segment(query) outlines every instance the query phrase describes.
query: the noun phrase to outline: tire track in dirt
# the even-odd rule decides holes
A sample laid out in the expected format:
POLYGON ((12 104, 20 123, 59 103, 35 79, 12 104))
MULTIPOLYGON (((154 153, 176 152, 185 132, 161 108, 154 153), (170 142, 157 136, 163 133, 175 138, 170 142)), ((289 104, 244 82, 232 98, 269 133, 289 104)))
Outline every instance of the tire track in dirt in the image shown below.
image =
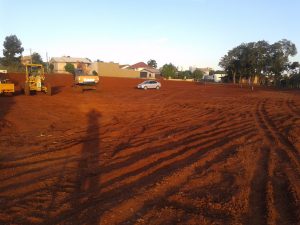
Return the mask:
POLYGON ((300 115, 300 109, 298 108, 297 107, 294 102, 293 100, 289 99, 285 102, 287 106, 287 107, 292 114, 297 117, 299 117, 300 115))
POLYGON ((268 174, 269 160, 270 154, 270 150, 266 145, 260 149, 260 157, 257 164, 251 183, 251 189, 249 199, 249 206, 250 210, 247 221, 248 224, 254 224, 259 225, 268 224, 268 187, 267 189, 269 179, 268 174))
MULTIPOLYGON (((228 140, 221 140, 221 142, 216 144, 214 148, 210 147, 205 151, 196 152, 191 155, 187 158, 182 159, 178 162, 175 162, 165 165, 152 173, 149 174, 132 183, 122 185, 122 186, 107 192, 99 196, 99 199, 95 198, 97 204, 108 204, 112 200, 113 196, 124 195, 124 190, 138 190, 142 187, 146 187, 151 184, 154 184, 160 181, 165 179, 164 176, 168 174, 173 173, 176 171, 181 171, 181 169, 187 165, 192 164, 198 160, 203 154, 208 153, 214 149, 220 149, 220 144, 228 144, 228 140)), ((78 213, 83 209, 77 209, 80 211, 68 212, 66 216, 65 214, 59 216, 58 221, 64 220, 67 217, 71 217, 74 213, 78 213)), ((83 207, 95 207, 95 202, 87 202, 83 207)), ((238 136, 249 135, 249 131, 245 131, 238 136)), ((123 202, 126 202, 126 198, 123 196, 122 198, 123 202)), ((237 136, 236 136, 229 137, 236 140, 237 136)), ((133 193, 128 194, 130 199, 133 193)))
MULTIPOLYGON (((184 145, 182 146, 187 146, 179 150, 172 150, 173 153, 164 157, 157 158, 151 159, 153 160, 147 158, 143 159, 145 162, 145 166, 136 168, 133 164, 132 169, 128 167, 129 172, 125 173, 122 174, 115 178, 111 178, 107 183, 103 183, 103 186, 106 187, 113 186, 113 183, 118 183, 124 180, 124 181, 134 177, 136 177, 144 173, 148 174, 147 173, 153 170, 155 170, 159 168, 167 163, 172 164, 176 158, 183 159, 197 153, 199 151, 204 151, 201 149, 206 149, 211 148, 212 150, 215 146, 214 142, 215 143, 217 139, 213 139, 215 140, 209 141, 209 140, 198 143, 192 143, 192 145, 184 145)), ((239 132, 236 131, 231 133, 227 133, 229 140, 233 136, 239 132)), ((244 130, 247 132, 251 132, 251 130, 247 129, 244 130)), ((239 131, 242 133, 245 131, 240 129, 239 131)), ((108 175, 108 176, 113 177, 113 176, 108 175)), ((119 169, 116 170, 119 171, 119 169)), ((219 143, 221 142, 216 142, 219 143)))
POLYGON ((268 128, 264 119, 261 107, 263 103, 259 102, 256 107, 255 116, 256 123, 260 133, 262 135, 267 137, 267 146, 263 146, 259 151, 260 157, 257 163, 252 180, 251 181, 251 186, 249 198, 249 214, 247 220, 247 224, 268 224, 272 221, 268 221, 272 218, 269 214, 269 210, 270 212, 268 201, 269 197, 268 188, 268 184, 270 181, 268 174, 269 168, 269 164, 270 150, 269 146, 272 141, 274 141, 273 138, 268 131, 268 128))
MULTIPOLYGON (((275 126, 268 114, 266 110, 267 99, 258 103, 256 111, 256 115, 257 123, 259 128, 267 139, 267 146, 264 148, 266 152, 262 154, 262 158, 258 163, 256 171, 259 171, 262 176, 260 181, 257 177, 259 174, 255 173, 252 183, 258 185, 252 192, 249 202, 250 208, 250 216, 254 216, 259 221, 266 221, 271 224, 276 223, 274 220, 282 220, 290 218, 297 210, 297 205, 290 203, 295 202, 295 198, 292 193, 294 191, 298 192, 297 187, 291 191, 287 185, 281 185, 278 181, 278 170, 275 169, 281 167, 284 162, 280 162, 280 164, 272 165, 273 170, 268 172, 271 177, 267 177, 268 163, 270 154, 284 154, 286 160, 297 165, 297 156, 291 154, 290 152, 295 152, 294 146, 282 135, 277 131, 275 126), (288 204, 289 212, 282 210, 278 207, 279 203, 277 202, 288 204), (256 190, 262 190, 260 191, 268 190, 266 196, 261 194, 256 190), (268 219, 263 216, 265 212, 268 212, 268 219), (259 202, 261 204, 256 203, 261 197, 264 201, 259 202), (272 200, 275 202, 265 202, 266 198, 268 200, 272 200), (275 210, 276 216, 272 215, 275 210), (279 147, 274 148, 274 144, 279 147), (271 186, 271 190, 267 187, 271 186), (260 220, 257 216, 261 216, 260 220), (269 196, 271 194, 274 196, 269 196)), ((297 172, 297 167, 293 167, 292 176, 288 176, 286 179, 285 184, 298 183, 297 179, 295 179, 297 172), (293 182, 289 182, 291 178, 293 182)), ((296 195, 299 196, 299 193, 296 195)))
MULTIPOLYGON (((43 176, 41 177, 40 177, 37 179, 36 178, 36 182, 38 180, 41 180, 42 178, 42 180, 46 178, 43 176)), ((52 175, 54 175, 53 172, 52 170, 52 175)), ((239 130, 241 128, 236 129, 239 130)), ((248 132, 249 131, 245 132, 248 133, 248 132)), ((24 184, 20 185, 23 186, 23 185, 24 184)))
POLYGON ((146 159, 147 158, 156 154, 161 154, 159 153, 169 151, 174 153, 174 147, 178 146, 182 146, 191 145, 195 142, 201 143, 201 140, 205 140, 202 145, 208 144, 217 140, 219 136, 226 134, 231 134, 240 130, 244 128, 249 128, 252 126, 249 124, 242 125, 237 123, 232 127, 228 126, 221 127, 213 130, 207 131, 199 130, 195 130, 195 132, 188 133, 184 133, 180 138, 178 136, 176 141, 174 140, 170 140, 163 144, 162 145, 152 146, 149 148, 142 148, 137 152, 131 154, 127 157, 124 160, 110 163, 107 167, 102 168, 102 170, 107 171, 111 171, 119 168, 128 166, 142 158, 146 159))
POLYGON ((276 143, 280 148, 284 150, 290 159, 291 162, 295 164, 296 168, 300 168, 300 157, 298 152, 294 145, 284 136, 279 132, 278 131, 276 126, 272 120, 271 120, 269 115, 266 109, 266 100, 262 103, 261 107, 261 111, 263 118, 265 122, 265 126, 266 126, 269 133, 270 133, 269 137, 273 143, 276 143))

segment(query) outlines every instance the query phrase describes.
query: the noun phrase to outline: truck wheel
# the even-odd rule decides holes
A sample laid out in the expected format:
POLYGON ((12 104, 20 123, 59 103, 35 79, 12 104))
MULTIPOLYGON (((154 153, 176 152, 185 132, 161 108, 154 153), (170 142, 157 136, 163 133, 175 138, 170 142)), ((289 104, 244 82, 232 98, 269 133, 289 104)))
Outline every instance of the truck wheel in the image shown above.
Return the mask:
POLYGON ((25 83, 24 88, 24 92, 26 96, 29 96, 30 94, 30 88, 28 83, 25 83))

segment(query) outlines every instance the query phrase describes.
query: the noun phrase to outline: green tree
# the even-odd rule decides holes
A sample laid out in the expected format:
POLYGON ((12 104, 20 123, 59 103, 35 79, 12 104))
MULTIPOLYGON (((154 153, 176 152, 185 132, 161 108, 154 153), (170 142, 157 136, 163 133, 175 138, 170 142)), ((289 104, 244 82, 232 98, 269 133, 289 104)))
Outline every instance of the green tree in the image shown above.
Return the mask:
POLYGON ((215 71, 214 70, 210 70, 209 73, 209 75, 211 75, 215 74, 215 71))
POLYGON ((282 40, 277 42, 276 42, 270 46, 269 55, 270 58, 269 63, 269 68, 274 80, 274 84, 277 85, 279 80, 282 78, 282 72, 288 69, 289 62, 289 58, 290 56, 294 56, 297 54, 297 50, 295 44, 285 39, 282 40))
POLYGON ((177 72, 177 68, 171 63, 167 64, 166 64, 162 67, 161 72, 162 76, 166 78, 170 78, 169 77, 173 78, 175 77, 177 72))
POLYGON ((192 75, 190 71, 188 70, 184 70, 186 71, 178 71, 178 72, 176 77, 180 79, 188 79, 192 77, 192 75))
POLYGON ((3 53, 2 64, 5 66, 13 66, 20 65, 20 63, 21 55, 24 50, 24 49, 21 42, 17 37, 16 35, 11 35, 6 37, 4 42, 3 45, 4 46, 3 53))
POLYGON ((64 68, 65 68, 66 71, 74 75, 75 75, 75 66, 71 63, 67 63, 64 68))
POLYGON ((192 75, 195 80, 199 80, 203 78, 204 74, 202 70, 196 69, 192 74, 192 75))
POLYGON ((219 63, 219 66, 223 68, 227 73, 230 78, 233 82, 235 85, 237 75, 240 74, 241 62, 237 55, 237 48, 233 48, 235 49, 229 51, 228 54, 223 57, 219 63))
POLYGON ((258 76, 262 79, 270 79, 274 80, 275 85, 282 77, 283 71, 288 70, 289 62, 289 57, 294 56, 297 52, 296 46, 291 42, 285 39, 282 40, 274 43, 275 44, 270 45, 265 41, 252 42, 248 43, 243 43, 229 51, 219 62, 219 66, 223 68, 227 72, 228 76, 232 78, 234 84, 237 76, 241 82, 242 77, 252 79, 256 76, 258 76))
POLYGON ((157 62, 155 60, 151 59, 147 62, 147 66, 148 65, 154 68, 157 68, 157 62))
POLYGON ((54 64, 52 63, 50 63, 49 68, 51 72, 52 74, 54 69, 54 64))
POLYGON ((35 64, 44 64, 43 60, 42 59, 42 58, 39 53, 34 52, 31 56, 32 60, 32 63, 35 64))

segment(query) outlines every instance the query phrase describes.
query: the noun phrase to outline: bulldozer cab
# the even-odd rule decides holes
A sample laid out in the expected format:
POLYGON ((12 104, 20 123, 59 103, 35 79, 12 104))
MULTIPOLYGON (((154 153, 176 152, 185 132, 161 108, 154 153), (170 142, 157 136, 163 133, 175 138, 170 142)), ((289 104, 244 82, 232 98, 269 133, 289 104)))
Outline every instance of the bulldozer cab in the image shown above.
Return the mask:
POLYGON ((26 64, 26 80, 29 80, 31 76, 32 77, 38 77, 38 76, 43 80, 45 79, 44 70, 44 69, 43 65, 39 64, 26 64))

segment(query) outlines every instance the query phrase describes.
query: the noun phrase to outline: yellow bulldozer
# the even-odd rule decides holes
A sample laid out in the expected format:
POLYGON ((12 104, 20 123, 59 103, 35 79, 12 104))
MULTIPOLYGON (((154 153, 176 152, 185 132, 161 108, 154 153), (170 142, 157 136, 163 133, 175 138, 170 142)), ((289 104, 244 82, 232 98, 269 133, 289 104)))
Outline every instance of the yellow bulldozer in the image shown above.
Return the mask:
POLYGON ((25 95, 30 95, 32 91, 39 92, 44 92, 48 95, 51 95, 52 93, 52 89, 50 84, 48 82, 46 85, 45 80, 44 68, 42 64, 27 64, 25 65, 26 71, 26 79, 24 87, 24 91, 25 95))

